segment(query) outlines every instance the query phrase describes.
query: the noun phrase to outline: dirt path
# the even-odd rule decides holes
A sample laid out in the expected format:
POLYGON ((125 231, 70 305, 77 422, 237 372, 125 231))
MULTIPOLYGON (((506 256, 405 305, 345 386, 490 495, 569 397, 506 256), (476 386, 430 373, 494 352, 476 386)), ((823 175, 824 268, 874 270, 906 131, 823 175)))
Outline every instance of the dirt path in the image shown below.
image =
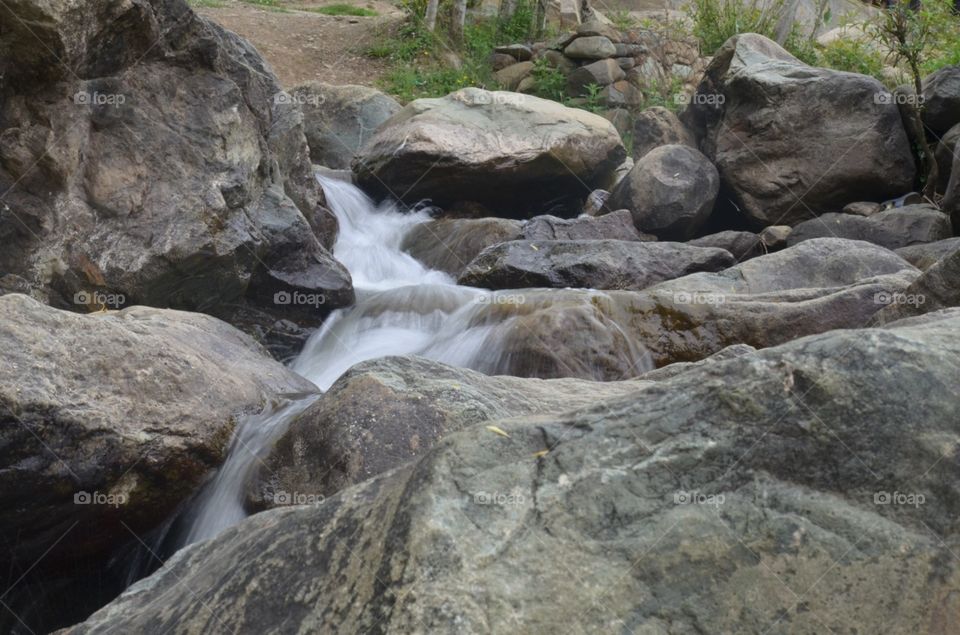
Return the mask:
POLYGON ((276 1, 274 6, 264 6, 237 0, 205 1, 194 4, 196 12, 249 39, 273 67, 283 85, 288 88, 306 81, 318 80, 334 84, 358 84, 372 86, 387 69, 387 63, 366 57, 361 52, 392 31, 403 18, 403 13, 393 4, 379 0, 322 0, 276 1), (304 10, 338 3, 374 10, 378 15, 373 17, 329 16, 304 10))

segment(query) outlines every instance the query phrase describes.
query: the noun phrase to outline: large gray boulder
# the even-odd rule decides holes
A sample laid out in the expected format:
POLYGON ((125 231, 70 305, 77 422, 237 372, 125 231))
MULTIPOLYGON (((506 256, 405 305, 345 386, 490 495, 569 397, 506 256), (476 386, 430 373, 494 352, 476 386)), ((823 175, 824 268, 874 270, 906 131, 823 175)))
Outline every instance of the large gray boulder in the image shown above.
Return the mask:
POLYGON ((936 146, 935 155, 938 166, 938 192, 945 192, 950 180, 952 174, 954 161, 955 157, 960 150, 960 124, 957 124, 944 134, 936 146))
POLYGON ((608 205, 611 209, 626 208, 632 212, 635 225, 640 231, 653 234, 664 240, 686 240, 692 237, 708 218, 713 208, 720 184, 716 168, 697 149, 684 145, 667 145, 655 148, 637 160, 634 166, 623 180, 612 190, 608 205))
POLYGON ((417 461, 346 490, 323 504, 260 513, 215 539, 179 552, 164 568, 67 633, 77 635, 113 632, 205 631, 216 615, 218 629, 236 632, 415 632, 458 633, 631 631, 637 633, 949 633, 959 572, 952 564, 960 486, 952 459, 960 418, 960 316, 947 314, 920 325, 826 333, 695 369, 621 397, 563 415, 529 416, 493 422, 506 437, 478 424, 448 437, 417 461))
POLYGON ((723 249, 731 253, 738 262, 763 254, 766 250, 760 236, 752 232, 727 230, 688 241, 689 245, 704 247, 711 247, 723 249))
POLYGON ((955 153, 953 157, 953 163, 950 177, 942 204, 942 210, 949 215, 956 233, 960 233, 960 153, 955 153))
POLYGON ((682 243, 609 240, 561 241, 536 241, 518 240, 495 245, 486 249, 465 268, 458 278, 459 284, 490 289, 517 289, 537 287, 640 290, 660 282, 700 271, 719 271, 735 264, 734 256, 721 249, 690 246, 682 243))
POLYGON ((938 241, 951 237, 953 233, 949 216, 932 206, 924 204, 918 204, 879 212, 869 217, 831 213, 798 224, 789 235, 787 239, 787 245, 795 245, 811 238, 833 237, 863 240, 891 249, 895 249, 938 241))
POLYGON ((489 336, 490 347, 508 353, 499 355, 483 355, 470 361, 470 367, 485 373, 547 378, 572 377, 601 380, 626 379, 667 364, 702 360, 733 344, 748 344, 760 349, 835 328, 862 328, 884 305, 875 302, 878 295, 902 293, 921 273, 893 252, 869 243, 831 238, 810 240, 783 251, 752 259, 718 273, 697 273, 663 282, 641 291, 529 290, 504 292, 523 302, 490 305, 479 308, 471 319, 475 324, 496 324, 489 336))
POLYGON ((563 219, 549 215, 537 216, 524 223, 519 238, 526 240, 596 240, 600 239, 649 241, 657 239, 654 236, 642 233, 636 229, 629 210, 621 209, 596 217, 583 216, 573 219, 563 219))
POLYGON ((919 269, 925 271, 945 257, 960 249, 960 237, 954 237, 934 242, 914 245, 897 249, 896 253, 919 269))
MULTIPOLYGON (((316 387, 273 360, 259 344, 231 326, 207 315, 141 307, 91 316, 54 309, 20 294, 0 295, 0 497, 6 512, 0 520, 1 562, 5 571, 24 573, 38 566, 47 583, 36 594, 53 591, 57 575, 79 575, 92 561, 99 565, 97 576, 103 586, 109 586, 108 557, 124 544, 164 523, 224 460, 231 435, 240 417, 259 412, 270 399, 316 392, 316 387)), ((75 587, 71 596, 80 604, 87 590, 75 587)), ((5 599, 14 604, 20 590, 5 599)))
POLYGON ((123 298, 123 306, 138 304, 205 312, 226 319, 255 334, 284 333, 289 325, 313 328, 333 309, 353 302, 350 274, 326 251, 335 237, 320 221, 328 216, 309 159, 300 109, 282 89, 270 68, 247 41, 196 15, 182 0, 154 0, 54 3, 37 0, 20 0, 0 6, 0 122, 0 191, 5 192, 0 212, 0 271, 15 273, 48 292, 55 306, 86 311, 78 299, 97 291, 123 298), (300 293, 324 299, 299 312, 273 302, 277 293, 300 293))
POLYGON ((429 268, 442 271, 456 276, 478 255, 489 246, 518 238, 523 224, 518 220, 495 218, 467 219, 451 218, 441 218, 415 226, 405 235, 401 244, 401 248, 429 268))
POLYGON ((421 455, 452 433, 480 422, 516 416, 555 413, 586 407, 599 400, 635 392, 642 381, 595 382, 572 379, 546 380, 487 375, 415 357, 387 357, 358 364, 340 378, 320 399, 293 420, 284 435, 274 443, 248 490, 248 504, 255 509, 279 506, 296 494, 322 499, 350 486, 402 465, 421 455))
POLYGON ((940 136, 944 135, 952 127, 960 123, 960 64, 942 68, 923 80, 922 86, 924 101, 923 121, 933 134, 940 136))
POLYGON ((353 165, 359 185, 378 196, 391 196, 414 203, 426 198, 441 206, 460 201, 474 201, 490 206, 504 215, 530 217, 550 207, 569 208, 571 216, 579 212, 579 202, 608 179, 627 154, 613 125, 600 116, 544 99, 513 93, 467 88, 438 99, 420 99, 410 103, 383 126, 364 148, 353 165))
POLYGON ((948 308, 960 307, 960 247, 950 254, 942 258, 935 264, 929 268, 901 293, 880 295, 876 298, 877 302, 885 307, 874 318, 875 324, 886 324, 898 320, 948 308))
POLYGON ((698 135, 703 152, 716 164, 724 184, 747 219, 760 226, 797 223, 823 213, 838 212, 851 201, 884 200, 911 190, 915 175, 914 161, 898 108, 883 85, 875 79, 861 75, 811 67, 796 59, 775 43, 754 33, 732 37, 715 55, 684 117, 698 135))
POLYGON ((300 106, 303 112, 305 133, 312 163, 334 169, 349 169, 356 153, 381 125, 403 107, 396 100, 373 88, 355 85, 333 85, 320 82, 309 82, 296 87, 290 91, 291 99, 300 106))
POLYGON ((656 106, 645 110, 637 114, 633 122, 632 157, 638 160, 655 148, 665 145, 687 145, 691 147, 696 147, 696 139, 673 112, 663 107, 656 106))

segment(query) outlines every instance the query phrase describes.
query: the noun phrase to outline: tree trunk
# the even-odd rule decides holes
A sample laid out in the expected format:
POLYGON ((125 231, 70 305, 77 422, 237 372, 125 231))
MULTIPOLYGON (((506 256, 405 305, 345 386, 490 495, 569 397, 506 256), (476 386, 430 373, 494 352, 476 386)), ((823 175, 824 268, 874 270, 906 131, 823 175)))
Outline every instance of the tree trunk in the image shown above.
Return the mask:
POLYGON ((451 37, 456 42, 460 44, 463 40, 464 29, 467 4, 467 0, 454 0, 451 28, 451 37))
POLYGON ((499 9, 499 18, 502 24, 503 23, 511 19, 515 14, 517 6, 517 0, 502 0, 499 9))
POLYGON ((435 30, 439 1, 440 0, 428 0, 425 17, 424 19, 426 27, 430 32, 435 30))

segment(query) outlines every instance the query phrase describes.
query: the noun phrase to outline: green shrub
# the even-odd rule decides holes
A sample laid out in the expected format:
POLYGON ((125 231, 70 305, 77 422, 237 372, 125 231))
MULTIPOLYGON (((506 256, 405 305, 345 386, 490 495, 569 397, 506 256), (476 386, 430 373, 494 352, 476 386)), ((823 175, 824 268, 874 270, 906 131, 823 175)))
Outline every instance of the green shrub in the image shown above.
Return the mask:
POLYGON ((837 70, 872 76, 882 80, 883 76, 884 61, 882 55, 869 45, 861 41, 850 39, 838 39, 821 48, 818 61, 818 65, 837 70))
POLYGON ((541 57, 535 60, 532 74, 535 81, 534 94, 540 97, 560 102, 566 101, 566 77, 561 70, 551 65, 546 59, 541 57))
MULTIPOLYGON (((699 40, 701 50, 704 55, 713 55, 729 38, 742 33, 756 33, 777 41, 779 25, 783 22, 790 7, 785 0, 774 0, 766 5, 759 0, 693 0, 687 8, 693 23, 693 35, 699 40)), ((786 35, 783 44, 784 48, 803 61, 809 63, 816 63, 817 59, 816 51, 809 37, 800 31, 799 25, 794 24, 786 35)))

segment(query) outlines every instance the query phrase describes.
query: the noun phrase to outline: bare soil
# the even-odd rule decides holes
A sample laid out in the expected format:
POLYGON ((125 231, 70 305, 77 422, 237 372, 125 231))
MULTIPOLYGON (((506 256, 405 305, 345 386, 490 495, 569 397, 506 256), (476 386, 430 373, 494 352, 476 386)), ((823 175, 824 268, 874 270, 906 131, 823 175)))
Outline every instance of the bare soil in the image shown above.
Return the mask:
POLYGON ((403 12, 393 4, 380 0, 303 0, 287 2, 280 1, 271 7, 238 0, 221 0, 209 3, 223 6, 201 6, 208 3, 196 3, 194 7, 197 12, 248 39, 271 65, 286 89, 307 81, 317 80, 333 84, 357 84, 375 87, 379 78, 388 70, 388 64, 383 60, 366 57, 362 52, 394 31, 403 19, 403 12), (378 15, 373 17, 329 16, 309 11, 326 5, 344 3, 376 11, 378 15))

